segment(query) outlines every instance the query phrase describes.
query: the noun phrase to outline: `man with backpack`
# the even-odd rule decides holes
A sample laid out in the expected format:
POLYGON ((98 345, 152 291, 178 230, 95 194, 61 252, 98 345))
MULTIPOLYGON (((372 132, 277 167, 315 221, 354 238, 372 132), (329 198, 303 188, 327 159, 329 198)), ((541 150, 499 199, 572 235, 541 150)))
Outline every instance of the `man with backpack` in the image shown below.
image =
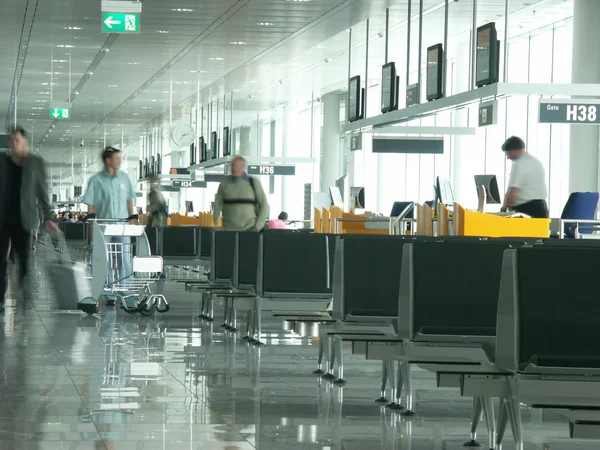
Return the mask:
POLYGON ((260 182, 256 179, 247 175, 246 170, 246 160, 240 156, 236 156, 231 163, 231 176, 222 181, 216 194, 214 210, 214 222, 216 226, 221 213, 223 217, 223 229, 237 231, 260 231, 264 228, 268 218, 269 205, 266 195, 260 182))

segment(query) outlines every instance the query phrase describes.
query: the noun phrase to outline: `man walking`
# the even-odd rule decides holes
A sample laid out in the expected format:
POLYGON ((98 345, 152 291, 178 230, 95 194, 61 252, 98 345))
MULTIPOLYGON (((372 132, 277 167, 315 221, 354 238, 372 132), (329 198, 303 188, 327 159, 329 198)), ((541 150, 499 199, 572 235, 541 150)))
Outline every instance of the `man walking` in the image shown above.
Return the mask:
POLYGON ((216 194, 214 212, 214 224, 218 223, 219 216, 223 214, 223 229, 235 231, 260 231, 265 227, 269 212, 269 207, 266 195, 260 182, 256 179, 248 176, 246 172, 246 161, 242 156, 238 156, 231 161, 231 176, 222 181, 216 194))
MULTIPOLYGON (((109 219, 122 220, 127 218, 131 220, 136 216, 134 207, 135 193, 133 185, 129 177, 126 173, 119 170, 121 165, 121 151, 113 147, 107 147, 101 155, 104 168, 89 180, 86 192, 82 200, 88 207, 88 214, 95 214, 96 219, 109 219)), ((113 261, 119 268, 118 278, 123 279, 131 275, 131 239, 127 237, 107 237, 107 244, 115 244, 115 250, 119 250, 120 255, 113 261)), ((117 296, 104 296, 107 300, 107 305, 111 306, 115 304, 117 296)), ((115 283, 113 271, 109 267, 108 276, 108 284, 115 283)))
POLYGON ((20 127, 16 127, 10 131, 11 150, 9 155, 0 157, 0 312, 4 312, 4 303, 8 280, 7 271, 7 258, 10 244, 19 260, 18 274, 21 287, 27 274, 31 235, 38 219, 38 203, 48 227, 54 230, 58 227, 49 220, 51 212, 48 197, 48 190, 46 170, 44 160, 30 152, 28 137, 26 131, 20 127))

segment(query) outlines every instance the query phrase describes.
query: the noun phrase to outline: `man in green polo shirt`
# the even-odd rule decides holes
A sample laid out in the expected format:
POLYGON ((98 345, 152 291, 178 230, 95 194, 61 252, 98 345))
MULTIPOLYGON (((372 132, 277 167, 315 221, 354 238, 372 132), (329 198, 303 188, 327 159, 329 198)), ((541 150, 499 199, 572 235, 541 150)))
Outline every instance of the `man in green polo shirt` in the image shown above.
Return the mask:
MULTIPOLYGON (((102 158, 104 169, 90 178, 83 201, 88 207, 88 214, 95 214, 97 219, 116 219, 121 220, 132 217, 135 213, 134 206, 135 194, 133 185, 128 175, 120 170, 121 160, 121 151, 112 147, 107 147, 102 153, 102 158)), ((119 267, 118 278, 122 279, 131 275, 132 268, 131 261, 131 237, 106 237, 107 243, 112 244, 122 244, 122 246, 114 246, 122 250, 122 257, 117 258, 116 262, 119 267)), ((105 296, 109 305, 114 305, 117 296, 105 296)), ((109 268, 108 275, 108 283, 114 283, 114 273, 109 268)))

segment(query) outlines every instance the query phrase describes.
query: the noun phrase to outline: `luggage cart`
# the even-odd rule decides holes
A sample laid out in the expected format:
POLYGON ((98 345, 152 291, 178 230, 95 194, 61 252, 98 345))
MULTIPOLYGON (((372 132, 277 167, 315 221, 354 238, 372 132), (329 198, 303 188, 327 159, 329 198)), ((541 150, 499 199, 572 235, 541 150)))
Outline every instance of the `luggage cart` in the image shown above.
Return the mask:
POLYGON ((162 291, 166 280, 160 278, 163 271, 163 259, 159 256, 151 256, 149 243, 145 231, 145 226, 128 224, 126 220, 102 220, 98 219, 93 221, 92 268, 92 290, 93 298, 97 300, 101 297, 113 296, 120 301, 121 307, 125 312, 133 314, 139 313, 145 316, 151 316, 156 312, 163 313, 169 311, 170 307, 162 291), (136 256, 130 261, 133 250, 133 238, 136 242, 136 256))

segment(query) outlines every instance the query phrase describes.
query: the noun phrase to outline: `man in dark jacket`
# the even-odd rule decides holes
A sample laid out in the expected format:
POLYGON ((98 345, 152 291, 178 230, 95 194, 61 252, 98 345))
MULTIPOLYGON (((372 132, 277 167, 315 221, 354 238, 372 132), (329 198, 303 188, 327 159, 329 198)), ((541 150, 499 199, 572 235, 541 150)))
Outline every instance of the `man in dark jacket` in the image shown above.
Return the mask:
POLYGON ((38 203, 43 212, 43 217, 50 229, 56 229, 56 225, 48 220, 51 213, 48 198, 48 189, 46 171, 44 161, 30 152, 27 134, 24 129, 17 127, 10 131, 11 150, 9 155, 0 156, 0 312, 4 311, 4 298, 7 287, 7 255, 10 242, 19 258, 19 278, 22 285, 27 269, 30 237, 38 219, 38 203))

